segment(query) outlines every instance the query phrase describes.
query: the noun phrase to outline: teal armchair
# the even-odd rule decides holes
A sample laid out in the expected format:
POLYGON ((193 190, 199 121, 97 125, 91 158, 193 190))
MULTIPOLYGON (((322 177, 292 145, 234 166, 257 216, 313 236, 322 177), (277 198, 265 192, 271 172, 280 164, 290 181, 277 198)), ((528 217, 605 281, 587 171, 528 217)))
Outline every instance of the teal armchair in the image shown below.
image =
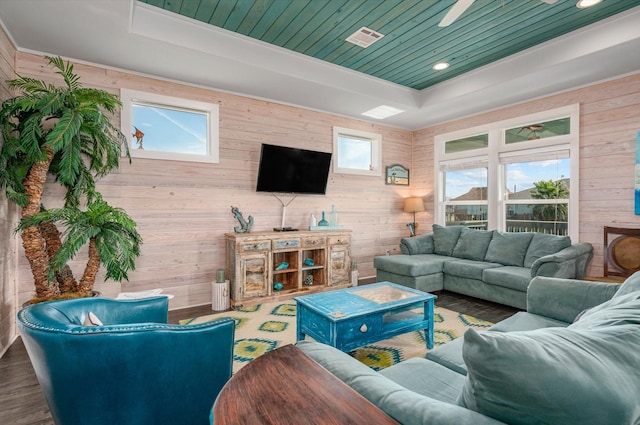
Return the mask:
POLYGON ((140 425, 153 424, 190 425, 207 424, 209 411, 222 387, 231 376, 235 325, 231 318, 197 325, 168 325, 168 300, 165 296, 139 300, 115 300, 103 298, 88 298, 40 303, 23 308, 18 314, 18 327, 56 425, 140 425), (103 326, 82 326, 90 311, 101 322, 103 326))

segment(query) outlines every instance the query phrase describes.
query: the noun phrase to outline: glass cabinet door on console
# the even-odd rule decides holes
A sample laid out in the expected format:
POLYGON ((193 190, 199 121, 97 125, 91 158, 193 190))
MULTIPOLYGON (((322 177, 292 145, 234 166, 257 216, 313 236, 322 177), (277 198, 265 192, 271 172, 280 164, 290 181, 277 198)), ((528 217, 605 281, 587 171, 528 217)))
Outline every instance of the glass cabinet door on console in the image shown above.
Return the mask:
POLYGON ((240 261, 241 277, 244 282, 244 286, 238 289, 242 290, 242 298, 260 297, 268 295, 269 285, 269 261, 267 253, 262 252, 241 256, 240 261))
POLYGON ((329 265, 328 269, 329 275, 329 279, 328 286, 334 286, 346 284, 350 283, 351 261, 349 253, 350 247, 350 238, 347 234, 343 236, 334 236, 329 238, 329 265))

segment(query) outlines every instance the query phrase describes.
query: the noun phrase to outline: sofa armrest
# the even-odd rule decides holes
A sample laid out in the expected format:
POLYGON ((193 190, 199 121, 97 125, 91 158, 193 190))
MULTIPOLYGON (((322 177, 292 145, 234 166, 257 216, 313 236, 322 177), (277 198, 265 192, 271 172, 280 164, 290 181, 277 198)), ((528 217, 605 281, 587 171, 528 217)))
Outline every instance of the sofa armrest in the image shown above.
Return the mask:
POLYGON ((527 312, 570 323, 584 310, 600 304, 610 299, 618 289, 619 285, 600 282, 542 277, 535 277, 531 282, 527 291, 527 312))
POLYGON ((409 255, 422 254, 430 254, 434 253, 434 248, 433 235, 431 232, 430 234, 418 235, 420 236, 405 238, 401 239, 400 245, 401 253, 409 255))
POLYGON ((296 345, 306 354, 386 413, 397 421, 404 425, 498 425, 503 423, 466 408, 436 400, 416 393, 405 388, 373 370, 347 354, 327 345, 309 341, 300 341, 296 345))
POLYGON ((593 255, 593 248, 591 244, 587 243, 576 243, 556 253, 544 256, 533 262, 531 269, 531 277, 540 276, 563 278, 571 279, 585 277, 587 266, 593 255))

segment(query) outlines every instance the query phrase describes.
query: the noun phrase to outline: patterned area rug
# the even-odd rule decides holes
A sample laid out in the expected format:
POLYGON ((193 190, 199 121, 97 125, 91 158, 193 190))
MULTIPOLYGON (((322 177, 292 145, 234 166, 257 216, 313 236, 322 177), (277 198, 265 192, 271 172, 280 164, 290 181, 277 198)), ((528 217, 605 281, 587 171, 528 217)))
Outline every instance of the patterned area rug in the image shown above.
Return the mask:
MULTIPOLYGON (((268 303, 243 308, 238 310, 208 315, 181 321, 180 324, 192 324, 203 323, 225 317, 234 318, 236 325, 233 370, 235 374, 240 368, 259 356, 280 346, 296 342, 296 306, 295 301, 282 302, 268 303)), ((423 330, 401 335, 356 349, 350 354, 377 371, 412 357, 424 357, 427 352, 423 330)), ((435 346, 439 346, 462 336, 466 329, 471 328, 479 330, 488 328, 492 323, 442 308, 436 306, 434 317, 434 338, 435 346)))

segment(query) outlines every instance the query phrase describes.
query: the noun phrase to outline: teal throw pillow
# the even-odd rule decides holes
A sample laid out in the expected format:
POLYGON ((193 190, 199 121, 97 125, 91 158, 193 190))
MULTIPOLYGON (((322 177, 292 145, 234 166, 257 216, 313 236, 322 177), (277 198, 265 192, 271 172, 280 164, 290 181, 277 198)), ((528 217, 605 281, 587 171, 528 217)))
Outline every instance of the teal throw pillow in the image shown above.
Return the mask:
POLYGON ((629 294, 635 292, 640 291, 640 270, 628 277, 620 287, 616 293, 613 297, 617 297, 629 294))
POLYGON ((539 233, 535 233, 528 248, 524 262, 524 267, 531 268, 533 263, 538 259, 544 256, 556 253, 572 245, 569 236, 561 236, 539 233))
POLYGON ((432 234, 425 234, 413 237, 405 238, 401 239, 400 246, 402 255, 403 254, 413 255, 418 254, 434 254, 434 243, 432 234))
POLYGON ((435 224, 434 223, 433 228, 434 250, 435 254, 451 256, 458 240, 463 226, 452 226, 446 227, 435 224))
POLYGON ((483 261, 493 234, 493 231, 481 230, 477 230, 464 227, 462 229, 458 240, 453 251, 453 255, 454 257, 480 261, 483 261))
POLYGON ((571 329, 589 329, 627 324, 634 324, 640 326, 640 291, 636 291, 625 295, 616 296, 605 302, 582 312, 569 327, 571 329))
POLYGON ((463 358, 469 371, 459 401, 461 405, 506 423, 516 425, 550 424, 577 425, 593 424, 602 425, 637 424, 640 420, 637 396, 640 392, 640 371, 637 360, 640 349, 640 333, 638 325, 626 325, 598 327, 594 329, 544 328, 531 331, 511 332, 477 332, 471 328, 464 333, 463 358))
POLYGON ((534 233, 515 233, 494 231, 493 235, 485 256, 485 261, 493 262, 509 266, 523 266, 526 253, 534 233))

